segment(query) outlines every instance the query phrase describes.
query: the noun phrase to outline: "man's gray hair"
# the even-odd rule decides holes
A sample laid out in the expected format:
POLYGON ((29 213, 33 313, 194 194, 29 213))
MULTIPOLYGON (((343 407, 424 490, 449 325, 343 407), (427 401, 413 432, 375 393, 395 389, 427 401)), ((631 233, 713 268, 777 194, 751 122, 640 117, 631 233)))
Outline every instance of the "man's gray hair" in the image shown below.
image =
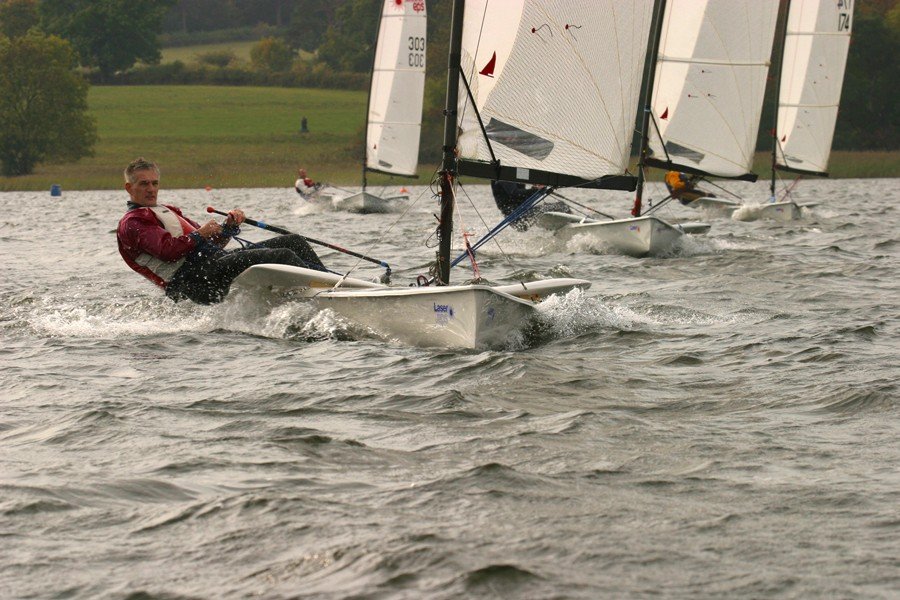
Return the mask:
POLYGON ((158 165, 156 163, 147 160, 142 157, 140 157, 133 160, 126 168, 124 172, 124 178, 127 183, 134 183, 134 173, 138 171, 147 170, 151 170, 156 172, 158 177, 160 172, 158 165))

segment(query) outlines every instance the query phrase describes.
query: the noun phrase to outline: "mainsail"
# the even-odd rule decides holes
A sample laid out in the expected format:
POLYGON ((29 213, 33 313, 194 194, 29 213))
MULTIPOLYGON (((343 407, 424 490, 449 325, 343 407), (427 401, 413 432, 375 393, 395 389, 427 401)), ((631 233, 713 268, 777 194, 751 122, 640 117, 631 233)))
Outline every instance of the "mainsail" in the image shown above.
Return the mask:
POLYGON ((466 0, 462 41, 461 78, 458 105, 460 173, 490 178, 560 185, 579 185, 633 189, 633 177, 622 177, 627 169, 652 12, 653 0, 636 0, 625 3, 617 0, 466 0))
POLYGON ((755 180, 751 172, 778 12, 778 0, 667 0, 662 23, 651 104, 652 116, 648 133, 651 155, 648 165, 694 173, 755 180))
POLYGON ((425 75, 426 37, 426 15, 425 0, 384 0, 377 40, 369 99, 366 141, 366 169, 392 174, 412 176, 416 174, 418 159, 425 75))
POLYGON ((778 102, 775 161, 776 167, 798 172, 825 175, 827 168, 843 82, 852 26, 852 0, 791 0, 785 36, 778 102))

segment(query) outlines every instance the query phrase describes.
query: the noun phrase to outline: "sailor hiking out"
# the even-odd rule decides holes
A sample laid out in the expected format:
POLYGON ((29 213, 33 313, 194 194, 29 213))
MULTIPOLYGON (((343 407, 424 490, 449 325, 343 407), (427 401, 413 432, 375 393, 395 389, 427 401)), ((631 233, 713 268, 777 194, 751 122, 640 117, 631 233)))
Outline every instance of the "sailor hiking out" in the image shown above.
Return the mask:
POLYGON ((117 236, 119 252, 129 267, 165 290, 167 296, 177 301, 185 298, 203 304, 219 302, 226 296, 234 279, 252 265, 271 263, 325 270, 324 265, 305 239, 298 235, 283 235, 254 244, 250 247, 232 250, 224 249, 246 218, 240 209, 231 210, 223 225, 212 219, 202 225, 186 217, 177 206, 157 204, 160 171, 155 163, 139 158, 130 163, 124 173, 126 190, 129 196, 127 211, 118 223, 117 236))

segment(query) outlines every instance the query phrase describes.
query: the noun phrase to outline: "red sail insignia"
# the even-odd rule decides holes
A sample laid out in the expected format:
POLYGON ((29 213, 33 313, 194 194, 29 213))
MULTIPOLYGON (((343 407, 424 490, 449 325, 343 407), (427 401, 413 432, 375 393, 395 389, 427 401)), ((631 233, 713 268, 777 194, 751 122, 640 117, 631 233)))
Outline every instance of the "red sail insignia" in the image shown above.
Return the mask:
POLYGON ((491 58, 488 62, 486 66, 478 73, 485 76, 493 77, 496 61, 496 52, 494 52, 491 58))

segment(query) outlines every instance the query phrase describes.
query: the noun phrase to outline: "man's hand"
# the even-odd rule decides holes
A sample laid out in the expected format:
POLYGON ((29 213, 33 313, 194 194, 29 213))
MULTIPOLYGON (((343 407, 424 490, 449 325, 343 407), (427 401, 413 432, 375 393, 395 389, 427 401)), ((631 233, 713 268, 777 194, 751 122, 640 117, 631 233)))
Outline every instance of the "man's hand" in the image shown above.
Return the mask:
POLYGON ((222 227, 215 219, 211 219, 197 230, 200 236, 205 239, 210 240, 220 235, 222 231, 222 227))
POLYGON ((229 211, 225 224, 226 226, 230 226, 239 225, 243 223, 245 219, 245 215, 241 209, 236 209, 229 211))

